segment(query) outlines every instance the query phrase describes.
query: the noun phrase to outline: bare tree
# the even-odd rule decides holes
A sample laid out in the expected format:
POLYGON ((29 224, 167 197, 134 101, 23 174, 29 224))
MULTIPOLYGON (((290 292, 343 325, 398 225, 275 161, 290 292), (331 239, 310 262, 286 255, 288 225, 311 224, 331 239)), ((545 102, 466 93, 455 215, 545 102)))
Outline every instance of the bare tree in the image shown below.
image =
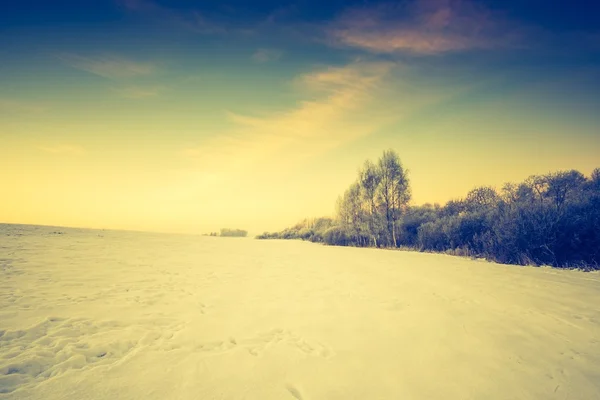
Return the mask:
POLYGON ((584 186, 586 180, 583 174, 575 170, 569 171, 561 171, 548 175, 546 178, 548 185, 546 196, 553 200, 556 207, 559 211, 562 210, 564 204, 570 197, 574 193, 584 186))
POLYGON ((343 196, 339 198, 337 206, 339 219, 342 223, 342 225, 358 245, 365 245, 363 238, 365 235, 365 217, 361 199, 361 187, 359 182, 354 182, 345 192, 343 196))
POLYGON ((362 190, 363 198, 367 205, 369 218, 368 229, 375 247, 377 247, 378 224, 377 199, 377 191, 381 181, 381 176, 380 171, 375 164, 374 164, 368 159, 359 173, 359 179, 362 190))
POLYGON ((474 211, 492 207, 496 206, 500 198, 499 196, 493 187, 484 186, 482 187, 478 187, 472 190, 467 194, 466 199, 466 204, 470 211, 474 211))
POLYGON ((396 232, 396 223, 400 216, 402 209, 407 205, 410 200, 411 196, 407 174, 402 165, 398 154, 393 150, 386 150, 383 154, 378 163, 381 177, 379 196, 384 209, 387 225, 388 237, 396 248, 398 244, 396 232))

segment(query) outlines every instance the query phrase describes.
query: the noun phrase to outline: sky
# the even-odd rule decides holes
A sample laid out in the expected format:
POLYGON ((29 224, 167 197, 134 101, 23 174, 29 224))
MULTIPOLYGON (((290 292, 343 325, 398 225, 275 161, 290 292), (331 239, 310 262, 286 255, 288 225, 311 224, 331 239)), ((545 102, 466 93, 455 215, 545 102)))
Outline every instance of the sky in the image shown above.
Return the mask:
POLYGON ((200 233, 240 227, 254 233, 283 229, 306 217, 332 216, 337 197, 356 179, 358 169, 367 158, 376 161, 385 149, 396 149, 409 174, 413 195, 412 204, 441 203, 464 196, 473 187, 521 181, 531 175, 575 168, 588 176, 600 163, 600 25, 597 20, 599 7, 580 1, 517 1, 417 0, 393 2, 367 1, 192 1, 136 0, 38 1, 6 1, 0 7, 0 222, 190 233, 200 233))

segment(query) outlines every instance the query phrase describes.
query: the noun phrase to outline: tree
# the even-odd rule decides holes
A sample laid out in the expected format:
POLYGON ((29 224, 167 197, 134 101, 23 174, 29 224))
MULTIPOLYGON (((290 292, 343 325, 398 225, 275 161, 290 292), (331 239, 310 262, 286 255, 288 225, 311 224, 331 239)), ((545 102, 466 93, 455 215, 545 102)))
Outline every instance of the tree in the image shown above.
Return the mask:
POLYGON ((547 197, 552 200, 558 210, 562 210, 564 204, 572 195, 583 187, 586 181, 584 175, 578 171, 573 170, 569 171, 560 171, 546 176, 545 180, 548 186, 546 196, 547 197))
POLYGON ((482 186, 484 187, 479 187, 472 190, 468 193, 465 201, 467 209, 471 212, 490 208, 495 207, 500 199, 494 188, 487 186, 482 186))
POLYGON ((397 247, 401 244, 425 250, 450 251, 454 254, 473 255, 500 262, 568 267, 600 268, 600 169, 595 169, 588 180, 578 171, 561 171, 541 176, 531 176, 522 183, 505 183, 500 194, 491 187, 478 187, 470 191, 464 199, 451 200, 443 207, 427 205, 409 207, 410 189, 407 175, 396 152, 388 149, 375 164, 367 160, 359 171, 359 178, 338 198, 336 219, 305 220, 279 233, 264 233, 260 238, 304 239, 334 245, 392 245, 397 247))
POLYGON ((363 198, 367 205, 369 218, 369 232, 372 238, 374 246, 377 247, 378 222, 377 201, 377 191, 381 181, 381 175, 380 171, 375 164, 374 164, 368 159, 359 173, 359 180, 362 190, 363 198))
POLYGON ((225 237, 246 237, 247 235, 247 230, 235 229, 222 228, 221 231, 220 236, 225 237))
POLYGON ((359 182, 354 182, 346 191, 342 197, 338 201, 338 214, 342 223, 342 227, 346 229, 357 245, 365 245, 364 237, 368 237, 368 233, 366 231, 366 216, 362 207, 361 194, 361 187, 359 182))
POLYGON ((418 246, 418 231, 421 226, 429 222, 435 221, 438 217, 438 209, 430 204, 425 204, 421 206, 410 206, 403 215, 400 222, 400 235, 399 240, 402 244, 402 245, 415 247, 418 246))
POLYGON ((465 211, 466 208, 464 200, 456 199, 454 200, 450 200, 441 208, 440 213, 440 217, 444 217, 455 216, 460 214, 465 211))
POLYGON ((596 190, 600 190, 600 168, 597 168, 592 172, 590 180, 591 186, 591 187, 596 190))
POLYGON ((397 153, 393 150, 386 150, 383 154, 378 163, 381 177, 379 197, 384 209, 388 233, 388 238, 396 248, 398 244, 396 234, 396 223, 400 216, 402 209, 410 202, 411 195, 407 173, 404 169, 397 153))
POLYGON ((501 192, 501 196, 500 196, 503 201, 508 204, 513 204, 517 201, 518 197, 518 185, 508 182, 510 183, 505 183, 502 187, 501 192))
POLYGON ((537 200, 541 203, 543 203, 546 197, 546 193, 548 189, 548 182, 545 176, 532 175, 526 179, 520 187, 521 195, 526 195, 531 197, 533 201, 537 200))

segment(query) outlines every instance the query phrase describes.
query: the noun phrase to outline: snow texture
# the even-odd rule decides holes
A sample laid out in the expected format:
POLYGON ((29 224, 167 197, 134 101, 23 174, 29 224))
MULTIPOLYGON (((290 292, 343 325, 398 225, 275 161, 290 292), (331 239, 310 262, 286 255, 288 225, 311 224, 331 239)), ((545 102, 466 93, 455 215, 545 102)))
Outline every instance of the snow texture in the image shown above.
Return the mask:
POLYGON ((443 255, 371 249, 328 247, 300 241, 277 241, 11 225, 0 225, 0 399, 489 399, 600 399, 600 274, 503 265, 443 255))

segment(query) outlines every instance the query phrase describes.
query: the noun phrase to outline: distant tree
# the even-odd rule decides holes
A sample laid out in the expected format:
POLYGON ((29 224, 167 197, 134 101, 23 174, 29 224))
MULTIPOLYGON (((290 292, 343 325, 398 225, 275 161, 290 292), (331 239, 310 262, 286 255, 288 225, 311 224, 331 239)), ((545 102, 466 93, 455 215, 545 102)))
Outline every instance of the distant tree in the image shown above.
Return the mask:
POLYGON ((222 230, 221 228, 220 236, 225 237, 246 237, 247 235, 247 231, 239 229, 231 229, 223 228, 222 230))

